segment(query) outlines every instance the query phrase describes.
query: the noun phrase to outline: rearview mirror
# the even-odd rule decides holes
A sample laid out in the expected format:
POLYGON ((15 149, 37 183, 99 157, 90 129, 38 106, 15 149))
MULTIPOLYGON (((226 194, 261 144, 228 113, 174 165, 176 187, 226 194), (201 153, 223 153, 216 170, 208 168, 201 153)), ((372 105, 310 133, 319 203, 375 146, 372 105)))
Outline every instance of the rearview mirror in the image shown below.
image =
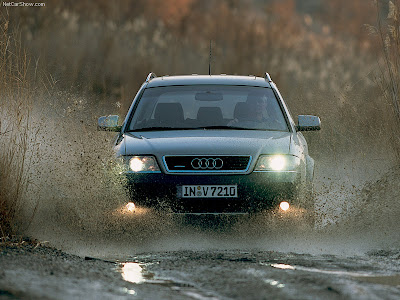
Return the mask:
POLYGON ((206 92, 199 92, 195 94, 195 100, 202 101, 219 101, 223 100, 223 96, 222 93, 216 92, 212 92, 208 91, 206 92))
POLYGON ((320 130, 321 128, 321 122, 319 117, 310 115, 299 115, 298 118, 298 123, 297 130, 300 131, 311 131, 320 130))
POLYGON ((118 125, 119 117, 118 115, 108 115, 110 116, 105 116, 99 117, 98 122, 98 130, 107 131, 113 131, 118 132, 120 131, 122 126, 120 126, 118 125))

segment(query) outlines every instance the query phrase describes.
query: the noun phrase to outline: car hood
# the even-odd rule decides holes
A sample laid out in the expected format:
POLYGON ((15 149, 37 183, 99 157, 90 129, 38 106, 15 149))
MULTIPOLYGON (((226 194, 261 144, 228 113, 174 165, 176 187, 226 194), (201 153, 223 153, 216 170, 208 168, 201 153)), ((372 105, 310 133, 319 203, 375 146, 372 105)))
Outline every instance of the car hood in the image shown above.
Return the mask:
POLYGON ((252 155, 254 158, 261 154, 288 154, 291 147, 292 133, 288 132, 272 131, 244 130, 178 130, 176 131, 159 131, 145 132, 125 133, 121 144, 117 147, 118 151, 117 155, 139 155, 152 154, 161 157, 165 155, 252 155))

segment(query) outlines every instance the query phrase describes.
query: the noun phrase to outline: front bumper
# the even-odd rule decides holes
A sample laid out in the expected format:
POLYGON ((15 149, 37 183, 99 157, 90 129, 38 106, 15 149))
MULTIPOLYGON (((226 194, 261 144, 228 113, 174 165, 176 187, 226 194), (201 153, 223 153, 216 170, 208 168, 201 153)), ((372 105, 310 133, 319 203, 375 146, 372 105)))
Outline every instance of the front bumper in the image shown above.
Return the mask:
POLYGON ((178 213, 226 213, 255 212, 276 207, 281 199, 293 199, 296 195, 301 181, 299 172, 293 172, 285 171, 283 172, 254 172, 250 174, 236 175, 175 175, 160 173, 136 173, 130 172, 125 174, 127 179, 127 186, 132 201, 139 206, 147 207, 165 210, 178 213), (178 190, 183 185, 237 185, 238 198, 180 198, 178 190))

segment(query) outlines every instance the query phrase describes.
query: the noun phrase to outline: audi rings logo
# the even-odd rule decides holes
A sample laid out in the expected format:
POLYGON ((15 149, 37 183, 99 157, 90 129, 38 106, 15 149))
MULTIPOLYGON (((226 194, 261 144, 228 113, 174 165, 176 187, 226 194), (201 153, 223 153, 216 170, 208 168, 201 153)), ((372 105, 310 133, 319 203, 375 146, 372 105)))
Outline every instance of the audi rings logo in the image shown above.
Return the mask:
POLYGON ((222 168, 223 166, 223 160, 219 158, 194 158, 191 162, 191 167, 192 165, 193 169, 199 170, 197 169, 207 170, 205 169, 213 170, 217 170, 222 168))

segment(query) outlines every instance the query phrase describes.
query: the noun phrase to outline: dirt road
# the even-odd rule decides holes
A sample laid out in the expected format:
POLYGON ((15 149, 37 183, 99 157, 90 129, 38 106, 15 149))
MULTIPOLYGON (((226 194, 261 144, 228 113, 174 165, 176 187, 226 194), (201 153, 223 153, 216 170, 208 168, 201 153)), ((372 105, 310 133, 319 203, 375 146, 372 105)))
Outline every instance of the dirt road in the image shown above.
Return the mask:
POLYGON ((388 251, 372 252, 358 256, 316 255, 278 252, 274 251, 213 250, 203 251, 177 251, 136 254, 125 257, 124 261, 96 259, 67 254, 52 248, 40 246, 36 248, 31 244, 20 247, 10 246, 2 246, 0 251, 0 299, 169 299, 398 299, 400 295, 400 251, 388 251))

